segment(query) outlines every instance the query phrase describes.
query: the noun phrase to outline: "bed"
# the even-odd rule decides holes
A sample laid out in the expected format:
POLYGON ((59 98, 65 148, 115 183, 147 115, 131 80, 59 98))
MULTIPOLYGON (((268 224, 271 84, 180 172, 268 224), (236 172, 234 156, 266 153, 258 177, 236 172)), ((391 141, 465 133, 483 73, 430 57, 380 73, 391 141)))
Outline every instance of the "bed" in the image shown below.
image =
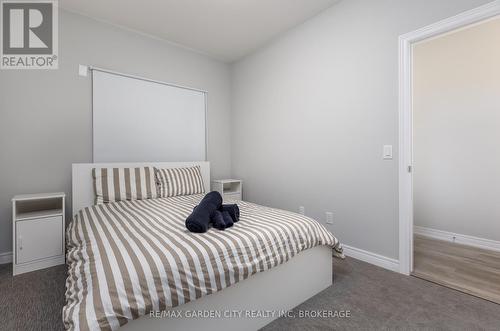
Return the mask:
POLYGON ((194 162, 174 163, 155 163, 74 164, 72 178, 72 208, 74 217, 67 230, 67 254, 68 276, 66 284, 66 304, 63 310, 64 326, 70 330, 204 330, 257 330, 332 284, 332 255, 342 257, 342 249, 338 240, 316 221, 295 213, 266 207, 238 200, 241 213, 240 220, 232 228, 221 231, 212 229, 202 234, 191 234, 184 226, 185 219, 204 195, 198 194, 145 200, 125 201, 94 205, 94 191, 91 173, 93 168, 115 167, 119 168, 149 166, 161 168, 176 168, 196 165, 200 167, 205 191, 209 191, 210 167, 208 162, 194 162))

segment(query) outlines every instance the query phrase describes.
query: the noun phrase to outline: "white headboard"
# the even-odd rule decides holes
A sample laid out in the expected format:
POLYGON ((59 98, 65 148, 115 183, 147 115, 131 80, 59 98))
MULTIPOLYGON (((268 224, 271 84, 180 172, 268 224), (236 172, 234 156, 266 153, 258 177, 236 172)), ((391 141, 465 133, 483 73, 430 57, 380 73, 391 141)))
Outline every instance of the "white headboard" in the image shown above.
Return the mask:
POLYGON ((74 215, 81 209, 90 206, 94 204, 94 190, 92 174, 92 169, 97 168, 112 167, 117 168, 136 167, 151 166, 161 168, 174 168, 200 165, 205 189, 206 193, 210 191, 210 162, 201 161, 199 162, 152 162, 130 163, 88 163, 72 164, 72 215, 74 215))

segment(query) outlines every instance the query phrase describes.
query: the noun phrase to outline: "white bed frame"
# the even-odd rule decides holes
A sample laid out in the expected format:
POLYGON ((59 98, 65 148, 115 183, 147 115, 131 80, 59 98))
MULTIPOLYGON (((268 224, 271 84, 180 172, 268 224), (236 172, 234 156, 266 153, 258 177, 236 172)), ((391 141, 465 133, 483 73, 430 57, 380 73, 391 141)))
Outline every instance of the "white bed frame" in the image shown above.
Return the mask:
MULTIPOLYGON (((328 287, 332 285, 332 249, 326 246, 320 246, 302 252, 284 264, 265 272, 259 273, 224 290, 170 310, 180 312, 181 318, 169 317, 161 318, 146 316, 130 322, 120 329, 125 331, 204 330, 208 331, 235 330, 256 330, 266 325, 278 317, 280 312, 285 312, 295 307, 328 287), (214 318, 190 317, 194 312, 207 312, 221 315, 221 318, 214 318), (257 315, 260 317, 253 317, 249 315, 257 315)), ((209 162, 152 162, 150 163, 115 163, 73 164, 72 173, 72 211, 75 215, 80 209, 92 205, 94 201, 93 179, 91 173, 93 167, 127 167, 150 166, 169 168, 200 165, 206 191, 210 191, 210 167, 209 162)))

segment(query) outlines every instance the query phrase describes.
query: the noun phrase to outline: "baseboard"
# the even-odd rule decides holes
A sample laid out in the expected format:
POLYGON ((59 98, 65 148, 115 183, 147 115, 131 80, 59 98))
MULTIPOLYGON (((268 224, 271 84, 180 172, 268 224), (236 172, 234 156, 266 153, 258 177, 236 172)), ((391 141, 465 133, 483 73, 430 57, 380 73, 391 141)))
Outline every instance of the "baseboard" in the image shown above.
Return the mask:
POLYGON ((390 270, 396 272, 400 272, 399 261, 391 258, 374 253, 350 246, 346 245, 343 245, 345 255, 368 263, 390 270))
POLYGON ((414 226, 414 234, 435 239, 452 242, 484 249, 496 251, 500 251, 500 241, 496 241, 467 235, 460 234, 439 230, 426 227, 414 226))
MULTIPOLYGON (((357 248, 347 245, 343 245, 345 255, 378 266, 392 271, 399 272, 399 260, 393 259, 374 253, 357 248)), ((3 253, 0 253, 0 264, 6 264, 12 262, 12 252, 7 252, 3 253)))
POLYGON ((16 275, 50 267, 66 263, 65 262, 65 255, 59 255, 31 262, 20 264, 13 264, 13 275, 16 275))
POLYGON ((12 252, 3 252, 5 253, 0 253, 0 264, 4 264, 11 263, 12 261, 12 252))

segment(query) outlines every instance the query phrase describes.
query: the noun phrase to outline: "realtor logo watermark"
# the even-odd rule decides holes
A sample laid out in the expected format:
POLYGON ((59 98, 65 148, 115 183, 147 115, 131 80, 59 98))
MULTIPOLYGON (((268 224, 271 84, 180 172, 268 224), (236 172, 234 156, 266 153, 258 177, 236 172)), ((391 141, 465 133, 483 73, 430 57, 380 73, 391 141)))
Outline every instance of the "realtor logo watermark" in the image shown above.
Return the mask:
POLYGON ((49 1, 28 1, 0 0, 1 13, 0 16, 2 21, 1 26, 1 49, 0 54, 1 58, 0 69, 58 69, 58 5, 57 0, 49 1))

